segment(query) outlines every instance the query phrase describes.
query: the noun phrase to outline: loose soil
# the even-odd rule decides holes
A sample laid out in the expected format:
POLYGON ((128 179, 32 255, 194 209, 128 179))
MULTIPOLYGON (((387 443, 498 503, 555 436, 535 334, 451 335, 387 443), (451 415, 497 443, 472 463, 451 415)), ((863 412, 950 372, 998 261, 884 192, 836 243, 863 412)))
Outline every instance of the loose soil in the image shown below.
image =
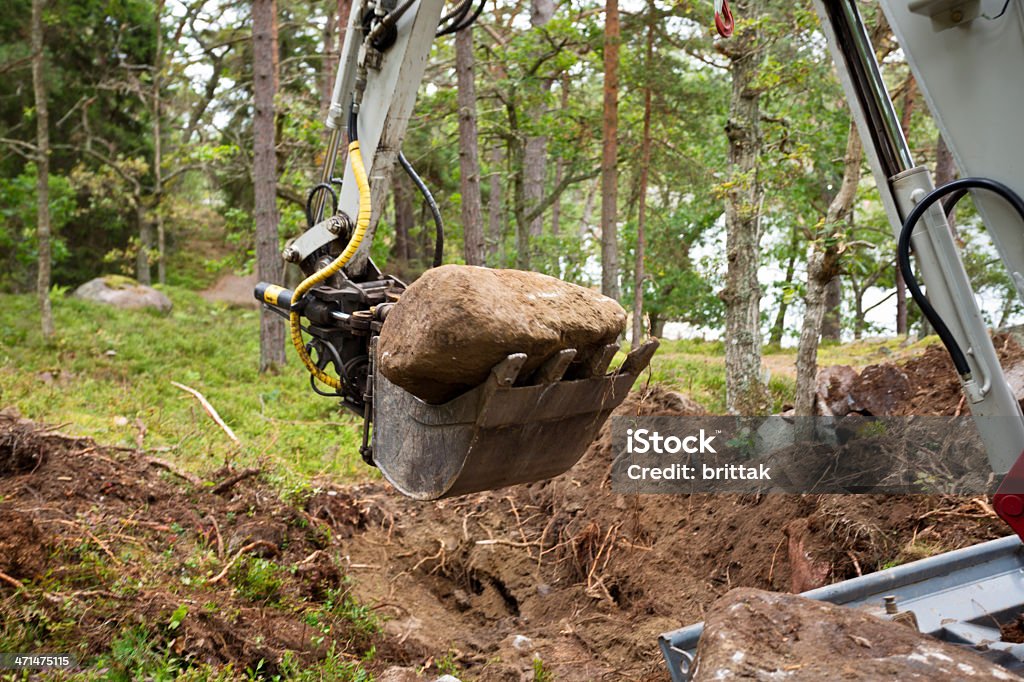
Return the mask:
MULTIPOLYGON (((0 572, 0 615, 8 624, 30 612, 52 623, 64 620, 63 630, 41 629, 42 650, 55 641, 81 642, 84 656, 103 654, 123 629, 141 622, 184 658, 246 669, 264 661, 262 671, 273 675, 286 650, 311 664, 323 657, 332 643, 355 656, 375 645, 372 673, 397 664, 435 674, 452 661, 467 680, 534 680, 536 656, 558 680, 668 680, 657 646, 657 634, 703 619, 714 601, 733 587, 746 586, 785 592, 798 591, 1008 534, 984 498, 766 495, 620 496, 610 490, 611 438, 607 428, 574 469, 551 481, 433 503, 406 500, 383 483, 341 486, 321 481, 314 494, 289 504, 257 476, 246 477, 218 495, 213 485, 189 480, 142 453, 61 436, 9 414, 0 416, 0 572), (368 634, 339 615, 327 640, 308 622, 338 593, 350 594, 384 620, 381 634, 368 634), (266 565, 283 566, 276 589, 257 595, 237 567, 266 565), (178 627, 169 627, 182 604, 188 612, 178 627)), ((928 352, 905 366, 912 405, 930 407, 923 414, 958 407, 956 375, 944 382, 945 356, 928 352)), ((682 396, 656 387, 630 396, 619 414, 696 415, 704 409, 682 396)), ((213 484, 237 472, 225 468, 206 476, 213 484)))

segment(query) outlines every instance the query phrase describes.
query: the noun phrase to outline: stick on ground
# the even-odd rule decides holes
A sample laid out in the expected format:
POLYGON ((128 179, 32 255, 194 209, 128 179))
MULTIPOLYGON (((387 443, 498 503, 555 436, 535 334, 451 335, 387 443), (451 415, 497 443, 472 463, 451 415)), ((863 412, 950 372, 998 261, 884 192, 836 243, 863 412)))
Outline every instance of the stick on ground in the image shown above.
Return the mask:
POLYGON ((225 492, 241 481, 252 476, 259 474, 262 471, 258 468, 248 468, 224 480, 211 489, 212 494, 219 494, 225 492))
POLYGON ((211 417, 215 422, 227 435, 235 444, 240 444, 240 441, 228 425, 222 419, 215 409, 203 395, 195 389, 174 381, 170 381, 172 385, 193 395, 200 403, 204 409, 211 417))

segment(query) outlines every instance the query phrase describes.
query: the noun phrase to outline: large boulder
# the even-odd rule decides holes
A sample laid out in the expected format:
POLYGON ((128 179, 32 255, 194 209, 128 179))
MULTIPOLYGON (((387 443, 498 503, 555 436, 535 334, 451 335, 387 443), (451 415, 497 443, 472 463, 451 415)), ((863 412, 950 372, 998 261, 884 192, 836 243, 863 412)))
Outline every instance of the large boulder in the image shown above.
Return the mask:
POLYGON ((693 682, 716 680, 786 680, 792 682, 827 680, 847 680, 870 681, 887 679, 933 681, 1007 681, 1019 678, 975 653, 918 633, 908 625, 882 620, 862 611, 792 595, 743 588, 731 591, 715 603, 709 613, 696 655, 693 682))
POLYGON ((172 304, 169 298, 163 293, 151 287, 143 285, 130 278, 121 276, 111 275, 112 276, 99 277, 82 284, 75 292, 75 297, 85 300, 98 302, 124 309, 135 309, 152 308, 164 313, 170 312, 172 304))
POLYGON ((617 302, 594 291, 541 274, 512 270, 496 270, 471 266, 448 265, 428 271, 404 292, 384 323, 379 342, 381 372, 392 382, 429 403, 442 403, 485 381, 492 367, 512 353, 525 353, 529 357, 521 373, 526 375, 563 348, 576 348, 581 359, 614 342, 626 326, 626 313, 617 302))

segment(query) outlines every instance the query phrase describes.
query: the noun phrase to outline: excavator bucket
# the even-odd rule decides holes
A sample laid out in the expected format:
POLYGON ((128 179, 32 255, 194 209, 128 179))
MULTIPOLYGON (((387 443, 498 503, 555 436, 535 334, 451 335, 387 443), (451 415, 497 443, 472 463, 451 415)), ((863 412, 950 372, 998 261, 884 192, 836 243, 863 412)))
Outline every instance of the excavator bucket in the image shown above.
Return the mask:
POLYGON ((373 374, 373 460, 387 479, 402 493, 415 499, 430 500, 457 496, 555 477, 573 467, 596 436, 612 410, 621 404, 658 347, 656 339, 635 348, 615 372, 605 374, 619 346, 611 344, 588 363, 574 363, 575 349, 562 350, 527 378, 519 376, 527 355, 511 354, 493 368, 486 382, 443 405, 430 405, 388 381, 377 369, 373 374))

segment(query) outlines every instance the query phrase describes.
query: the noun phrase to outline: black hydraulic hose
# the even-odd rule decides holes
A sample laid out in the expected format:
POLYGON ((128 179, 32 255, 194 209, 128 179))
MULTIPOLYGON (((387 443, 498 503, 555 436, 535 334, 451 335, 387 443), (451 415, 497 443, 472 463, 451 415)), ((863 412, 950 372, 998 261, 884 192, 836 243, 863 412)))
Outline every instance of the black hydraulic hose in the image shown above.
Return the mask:
POLYGON ((319 192, 324 191, 328 192, 331 198, 333 207, 333 211, 332 215, 337 214, 338 210, 338 198, 337 194, 330 183, 318 183, 308 192, 305 208, 305 214, 308 227, 313 227, 313 207, 312 202, 319 192))
POLYGON ((486 4, 486 0, 481 0, 473 14, 463 21, 459 23, 445 27, 437 32, 435 36, 440 37, 460 31, 468 27, 474 23, 482 13, 486 4))
POLYGON ((436 236, 433 263, 433 267, 439 267, 443 261, 444 239, 444 230, 442 217, 439 208, 430 191, 401 150, 398 155, 398 159, 403 168, 413 181, 427 203, 434 219, 436 231, 436 236))
POLYGON ((358 112, 353 105, 350 109, 347 125, 347 133, 349 144, 358 140, 358 112))
POLYGON ((993 192, 1007 201, 1024 221, 1024 199, 1007 186, 997 181, 986 178, 970 177, 951 182, 932 191, 917 204, 905 220, 900 233, 897 248, 897 257, 900 269, 911 295, 942 341, 950 355, 957 371, 962 377, 971 374, 970 367, 961 348, 945 323, 932 306, 922 291, 913 273, 910 261, 911 236, 917 224, 930 207, 947 195, 951 195, 942 207, 948 216, 958 201, 964 197, 969 189, 981 189, 993 192))
POLYGON ((473 0, 462 0, 452 11, 441 18, 437 32, 435 34, 435 38, 444 35, 441 31, 445 31, 451 27, 459 24, 464 20, 472 6, 473 0))

